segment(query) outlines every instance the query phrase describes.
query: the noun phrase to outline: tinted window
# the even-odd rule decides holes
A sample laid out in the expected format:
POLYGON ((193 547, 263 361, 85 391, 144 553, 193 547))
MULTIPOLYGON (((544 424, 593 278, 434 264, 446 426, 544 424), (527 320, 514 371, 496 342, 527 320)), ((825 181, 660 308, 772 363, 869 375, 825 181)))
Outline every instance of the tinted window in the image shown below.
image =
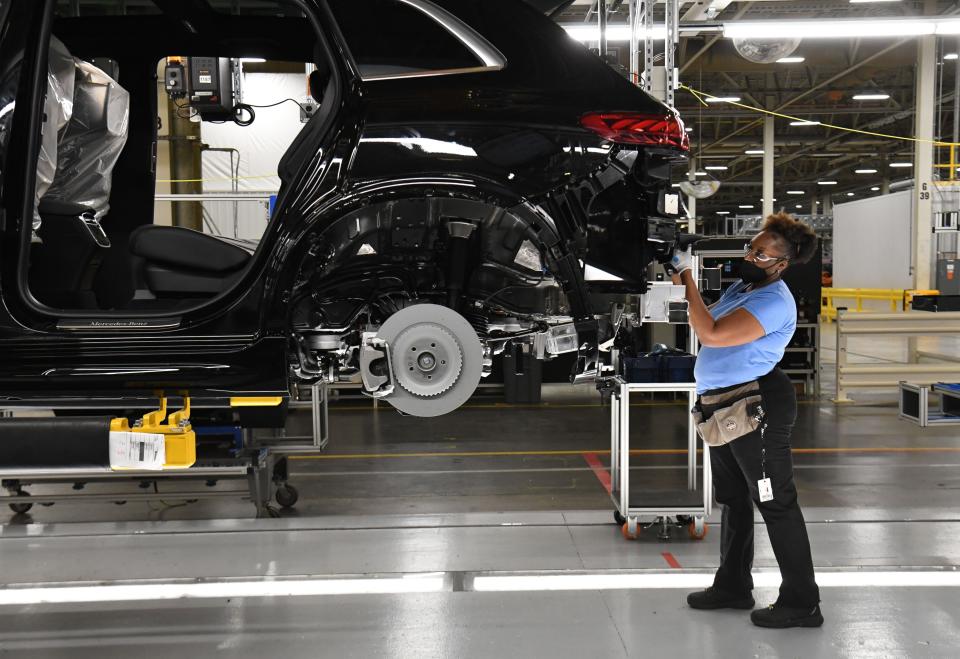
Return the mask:
POLYGON ((330 5, 353 55, 365 77, 371 76, 457 69, 475 68, 483 65, 463 43, 432 18, 413 6, 394 0, 330 0, 330 5))
POLYGON ((247 16, 299 17, 303 15, 303 10, 290 0, 207 0, 209 7, 219 13, 247 16))
POLYGON ((57 17, 79 17, 117 15, 154 15, 162 13, 152 0, 58 0, 56 7, 57 17))

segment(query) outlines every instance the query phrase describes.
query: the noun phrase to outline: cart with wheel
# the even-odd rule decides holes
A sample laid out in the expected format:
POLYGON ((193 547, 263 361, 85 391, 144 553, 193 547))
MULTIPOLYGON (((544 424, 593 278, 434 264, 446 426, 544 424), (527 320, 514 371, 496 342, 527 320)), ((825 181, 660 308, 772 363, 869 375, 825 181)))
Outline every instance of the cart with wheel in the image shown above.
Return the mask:
POLYGON ((646 491, 631 487, 630 457, 630 397, 632 393, 649 392, 681 392, 687 394, 689 412, 696 401, 696 383, 629 383, 619 377, 614 380, 611 398, 611 495, 615 508, 614 519, 621 527, 624 537, 631 540, 638 538, 643 520, 650 520, 649 526, 659 525, 661 539, 669 538, 669 529, 672 525, 686 527, 691 539, 703 539, 708 531, 707 520, 712 511, 712 482, 709 451, 703 451, 702 469, 698 480, 698 437, 691 418, 687 416, 687 489, 664 491, 646 491))

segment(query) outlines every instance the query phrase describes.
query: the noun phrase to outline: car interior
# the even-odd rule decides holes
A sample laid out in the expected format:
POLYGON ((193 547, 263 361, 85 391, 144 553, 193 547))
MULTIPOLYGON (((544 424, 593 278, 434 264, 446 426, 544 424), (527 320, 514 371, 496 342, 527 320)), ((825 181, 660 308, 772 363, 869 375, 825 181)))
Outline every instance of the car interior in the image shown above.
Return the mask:
MULTIPOLYGON (((157 64, 172 53, 237 60, 242 56, 263 54, 278 60, 314 63, 313 72, 304 75, 302 96, 290 99, 300 105, 314 101, 316 112, 292 129, 306 136, 328 115, 330 103, 323 103, 333 84, 330 67, 309 22, 300 14, 265 19, 230 15, 217 17, 219 40, 204 40, 203 28, 214 24, 178 14, 180 4, 157 1, 157 11, 150 15, 87 18, 68 14, 57 19, 50 42, 47 85, 27 283, 36 301, 56 310, 154 312, 198 306, 229 290, 249 266, 259 241, 221 235, 207 222, 201 231, 164 222, 155 201, 158 133, 162 120, 157 104, 167 102, 162 83, 158 85, 157 64), (223 29, 232 22, 237 30, 223 29)), ((278 198, 311 150, 295 137, 277 162, 278 198)))

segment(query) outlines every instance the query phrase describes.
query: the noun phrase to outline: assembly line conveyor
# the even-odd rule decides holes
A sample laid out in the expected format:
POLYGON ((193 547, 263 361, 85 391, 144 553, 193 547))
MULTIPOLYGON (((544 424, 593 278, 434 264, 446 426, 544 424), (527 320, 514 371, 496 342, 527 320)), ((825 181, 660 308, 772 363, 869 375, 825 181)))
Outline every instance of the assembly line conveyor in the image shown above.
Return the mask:
MULTIPOLYGON (((287 481, 287 458, 296 455, 318 454, 325 449, 329 440, 328 395, 326 384, 322 382, 309 386, 309 400, 296 391, 287 404, 292 409, 310 409, 311 434, 294 436, 281 429, 272 433, 232 425, 218 427, 199 425, 193 427, 199 440, 214 433, 224 437, 226 449, 211 455, 198 454, 194 465, 181 469, 145 470, 117 470, 110 466, 0 467, 0 485, 8 495, 0 497, 0 504, 6 504, 17 514, 27 513, 35 504, 48 506, 58 502, 113 502, 118 504, 134 501, 192 502, 201 499, 233 497, 248 498, 254 503, 258 517, 279 516, 278 511, 271 504, 272 498, 282 507, 291 507, 297 502, 298 492, 287 481), (93 483, 138 483, 137 491, 116 489, 87 493, 86 486, 93 483), (72 490, 30 494, 26 487, 71 484, 72 490), (220 481, 245 482, 246 488, 217 488, 220 481), (183 483, 203 483, 202 487, 182 488, 183 483)), ((11 418, 13 410, 59 410, 109 409, 104 400, 75 399, 71 401, 57 400, 55 406, 41 401, 22 402, 6 400, 1 403, 4 417, 11 418)), ((148 403, 142 400, 137 402, 138 409, 155 405, 155 398, 148 403)), ((117 406, 127 410, 132 406, 128 400, 117 406)), ((195 410, 203 410, 203 404, 192 403, 195 410)), ((167 404, 162 401, 161 411, 167 404)))

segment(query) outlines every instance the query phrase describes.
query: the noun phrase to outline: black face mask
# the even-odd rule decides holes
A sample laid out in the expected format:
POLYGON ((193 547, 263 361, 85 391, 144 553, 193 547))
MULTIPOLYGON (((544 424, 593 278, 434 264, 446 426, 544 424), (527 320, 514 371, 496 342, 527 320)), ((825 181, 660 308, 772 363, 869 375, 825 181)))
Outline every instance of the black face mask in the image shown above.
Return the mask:
POLYGON ((758 284, 769 278, 770 276, 765 269, 761 268, 751 261, 743 260, 739 266, 739 275, 742 280, 749 284, 758 284))

